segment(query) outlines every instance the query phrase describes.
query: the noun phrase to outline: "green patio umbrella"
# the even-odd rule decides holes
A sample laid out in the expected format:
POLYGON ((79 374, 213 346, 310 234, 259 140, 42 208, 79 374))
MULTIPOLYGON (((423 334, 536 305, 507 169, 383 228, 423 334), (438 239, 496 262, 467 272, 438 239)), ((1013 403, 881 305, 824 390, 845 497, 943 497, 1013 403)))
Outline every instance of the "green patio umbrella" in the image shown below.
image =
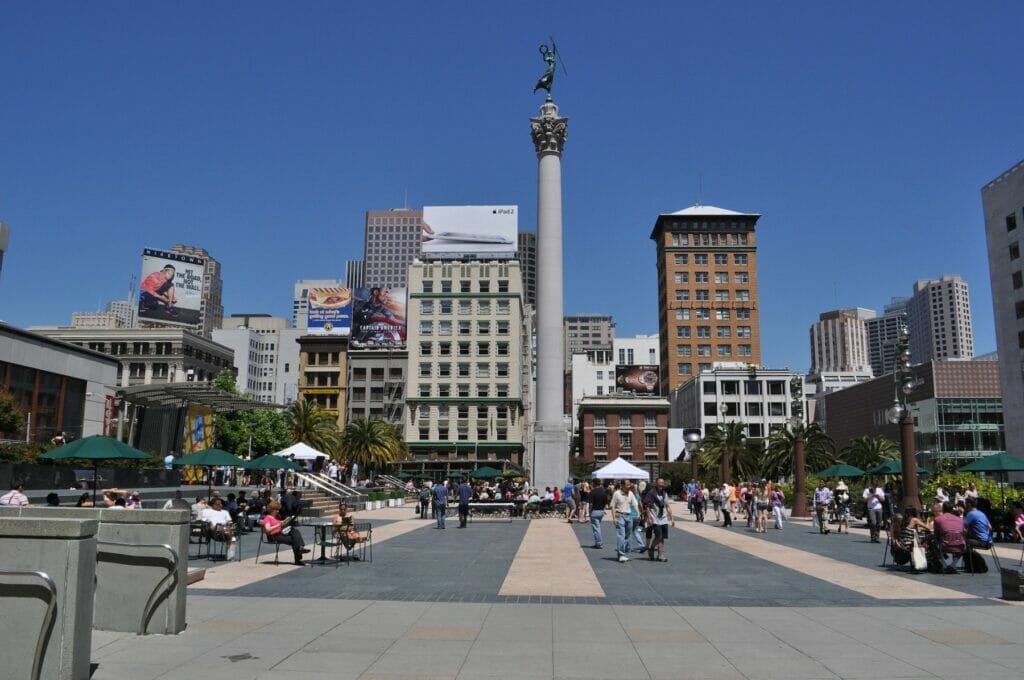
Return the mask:
POLYGON ((95 507, 98 479, 98 465, 100 461, 109 460, 153 460, 151 455, 112 438, 95 435, 76 440, 70 443, 54 449, 42 455, 40 459, 51 460, 64 460, 73 459, 92 460, 94 469, 93 502, 95 507))
POLYGON ((484 466, 473 471, 469 476, 475 479, 491 479, 502 475, 502 471, 489 466, 484 466))
POLYGON ((832 477, 841 478, 851 478, 864 476, 865 472, 858 467, 846 464, 836 464, 815 474, 820 478, 828 478, 832 477))
POLYGON ((227 451, 214 448, 210 448, 175 459, 172 464, 177 467, 190 466, 200 466, 208 468, 208 497, 212 496, 212 468, 220 466, 240 467, 246 462, 227 451))
MULTIPOLYGON (((897 459, 892 459, 868 471, 866 474, 870 476, 889 475, 902 475, 902 462, 897 459)), ((919 466, 916 470, 918 474, 928 474, 927 470, 919 466)))
MULTIPOLYGON (((974 472, 996 472, 1000 474, 1001 481, 1005 483, 1006 479, 1006 473, 1014 471, 1024 471, 1024 458, 1007 453, 1001 453, 980 458, 959 468, 959 471, 974 472)), ((1005 501, 1004 484, 1000 483, 1001 505, 1005 508, 1005 501)))

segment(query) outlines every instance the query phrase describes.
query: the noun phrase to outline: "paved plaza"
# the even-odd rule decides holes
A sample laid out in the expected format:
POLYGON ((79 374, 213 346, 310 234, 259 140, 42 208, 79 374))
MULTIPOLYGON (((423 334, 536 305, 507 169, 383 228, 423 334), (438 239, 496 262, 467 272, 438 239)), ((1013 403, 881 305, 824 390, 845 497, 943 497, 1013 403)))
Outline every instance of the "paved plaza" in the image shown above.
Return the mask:
MULTIPOLYGON (((732 529, 693 522, 683 506, 676 504, 677 527, 669 535, 666 564, 638 555, 623 565, 615 560, 613 527, 606 521, 604 549, 593 549, 589 526, 556 520, 477 521, 460 530, 452 520, 442 532, 407 507, 358 514, 375 526, 372 561, 297 567, 282 550, 280 565, 273 565, 273 550, 255 559, 256 533, 243 537, 240 561, 223 564, 194 559, 194 566, 207 567, 205 578, 189 587, 187 630, 178 636, 147 636, 93 632, 94 680, 207 677, 392 680, 419 678, 871 678, 1014 678, 1024 666, 1024 607, 1000 600, 1000 574, 916 575, 880 567, 884 546, 870 543, 866 530, 820 536, 805 522, 790 522, 784 530, 755 535, 740 522, 732 529)), ((1020 546, 999 547, 1003 566, 1017 566, 1020 546)), ((302 528, 311 547, 313 530, 302 528)))

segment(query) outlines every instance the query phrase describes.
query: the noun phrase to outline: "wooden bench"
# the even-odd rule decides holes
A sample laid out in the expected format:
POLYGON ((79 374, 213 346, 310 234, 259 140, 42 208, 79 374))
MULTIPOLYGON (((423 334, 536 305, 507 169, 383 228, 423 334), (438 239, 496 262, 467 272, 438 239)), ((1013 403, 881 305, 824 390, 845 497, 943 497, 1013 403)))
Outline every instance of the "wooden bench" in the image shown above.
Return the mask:
POLYGON ((496 502, 472 502, 468 504, 469 510, 469 519, 471 522, 476 514, 495 516, 501 518, 507 518, 511 523, 516 503, 495 501, 496 502))

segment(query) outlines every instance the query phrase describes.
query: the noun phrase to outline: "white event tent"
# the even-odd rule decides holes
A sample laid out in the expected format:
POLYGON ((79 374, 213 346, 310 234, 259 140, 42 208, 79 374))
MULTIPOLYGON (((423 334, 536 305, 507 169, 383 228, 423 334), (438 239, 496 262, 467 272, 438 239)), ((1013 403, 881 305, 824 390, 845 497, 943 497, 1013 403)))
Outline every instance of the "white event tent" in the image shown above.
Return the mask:
POLYGON ((617 458, 604 466, 595 470, 592 474, 593 478, 598 479, 611 479, 650 480, 650 476, 648 472, 630 463, 622 458, 617 458))
POLYGON ((325 458, 329 455, 319 451, 302 442, 299 442, 281 451, 274 453, 275 456, 292 457, 296 460, 309 460, 319 458, 325 458))

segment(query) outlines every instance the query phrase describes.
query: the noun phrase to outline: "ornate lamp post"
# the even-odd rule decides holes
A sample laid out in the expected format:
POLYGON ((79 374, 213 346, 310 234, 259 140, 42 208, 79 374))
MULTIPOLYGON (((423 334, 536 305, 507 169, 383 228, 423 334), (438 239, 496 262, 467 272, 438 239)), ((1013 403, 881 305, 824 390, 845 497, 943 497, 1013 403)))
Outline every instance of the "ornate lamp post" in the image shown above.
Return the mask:
POLYGON ((791 415, 789 422, 794 437, 792 465, 793 471, 793 500, 791 516, 798 518, 808 518, 807 501, 805 486, 805 473, 806 469, 804 432, 803 423, 803 382, 801 376, 793 376, 790 381, 791 415))
POLYGON ((894 402, 887 412, 887 418, 889 422, 900 426, 902 481, 903 496, 901 506, 905 508, 912 507, 920 511, 921 507, 919 495, 913 419, 907 405, 907 398, 916 385, 911 372, 911 355, 909 347, 909 334, 907 328, 903 327, 900 332, 897 347, 897 360, 894 370, 894 402))
POLYGON ((694 428, 690 428, 683 431, 684 444, 686 451, 685 457, 691 462, 691 478, 696 481, 699 470, 699 462, 698 455, 702 438, 701 430, 694 428))

